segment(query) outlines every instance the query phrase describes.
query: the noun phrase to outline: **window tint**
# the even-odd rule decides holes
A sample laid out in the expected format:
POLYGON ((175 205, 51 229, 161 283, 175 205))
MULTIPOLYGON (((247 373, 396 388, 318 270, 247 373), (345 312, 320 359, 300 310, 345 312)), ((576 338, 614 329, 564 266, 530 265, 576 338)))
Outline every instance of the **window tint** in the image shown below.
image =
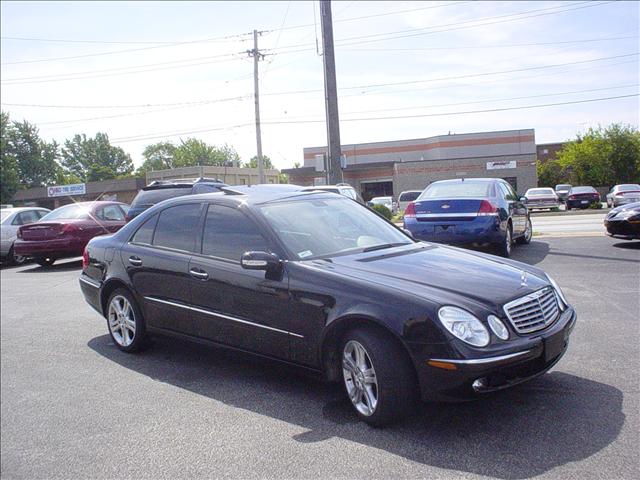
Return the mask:
POLYGON ((50 212, 43 210, 38 210, 37 213, 39 217, 40 218, 41 218, 50 212))
POLYGON ((196 184, 193 189, 193 194, 211 193, 216 192, 220 192, 219 188, 213 185, 207 184, 196 184))
POLYGON ((191 184, 178 187, 160 188, 153 188, 149 190, 141 190, 134 199, 131 205, 133 208, 148 207, 167 199, 190 194, 192 190, 191 184))
POLYGON ((124 214, 120 208, 116 205, 107 205, 98 211, 98 217, 103 220, 112 221, 124 221, 124 214))
POLYGON ((200 216, 201 204, 192 204, 180 205, 168 208, 162 211, 159 216, 153 239, 153 245, 187 251, 193 251, 194 247, 196 232, 200 216))
POLYGON ((152 245, 153 235, 156 225, 158 217, 158 214, 155 214, 143 223, 142 226, 138 228, 132 239, 132 242, 141 244, 152 245))
POLYGON ((270 251, 269 246, 256 225, 251 219, 236 209, 217 205, 210 205, 207 214, 204 229, 202 249, 203 254, 239 261, 243 253, 247 251, 270 251))

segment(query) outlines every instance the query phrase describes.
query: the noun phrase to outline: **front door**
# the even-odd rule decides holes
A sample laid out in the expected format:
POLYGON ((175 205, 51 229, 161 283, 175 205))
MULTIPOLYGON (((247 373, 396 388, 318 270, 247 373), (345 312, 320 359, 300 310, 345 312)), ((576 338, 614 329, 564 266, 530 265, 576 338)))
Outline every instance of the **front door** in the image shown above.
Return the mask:
POLYGON ((209 340, 243 349, 284 359, 289 359, 289 333, 286 328, 289 311, 288 282, 285 272, 281 278, 267 278, 264 271, 247 270, 242 268, 240 262, 241 255, 247 251, 275 251, 256 223, 238 208, 222 205, 210 204, 205 218, 201 249, 201 254, 196 254, 191 258, 189 269, 191 275, 192 313, 198 335, 209 340))

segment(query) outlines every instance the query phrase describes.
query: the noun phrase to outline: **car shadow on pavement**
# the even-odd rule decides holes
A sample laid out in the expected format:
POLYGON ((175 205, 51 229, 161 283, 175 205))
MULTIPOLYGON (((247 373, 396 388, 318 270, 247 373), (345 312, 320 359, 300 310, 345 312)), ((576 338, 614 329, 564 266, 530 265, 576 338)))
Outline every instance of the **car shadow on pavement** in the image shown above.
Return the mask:
POLYGON ((21 270, 16 273, 51 273, 68 271, 82 269, 82 260, 78 260, 76 261, 70 261, 62 263, 55 263, 51 266, 47 267, 43 267, 36 264, 28 268, 21 270))
POLYGON ((624 249, 635 250, 640 250, 640 241, 629 241, 625 242, 622 242, 613 244, 613 247, 624 249))
POLYGON ((524 479, 542 474, 562 465, 588 458, 611 444, 619 434, 626 418, 622 411, 623 393, 612 386, 561 372, 552 372, 509 390, 490 395, 480 401, 454 404, 434 403, 421 405, 420 411, 401 423, 384 429, 372 429, 356 418, 340 384, 327 384, 298 369, 252 356, 167 338, 156 338, 151 348, 142 354, 133 355, 119 352, 107 334, 89 340, 88 346, 103 357, 150 378, 238 408, 303 427, 308 431, 293 436, 294 440, 301 442, 321 442, 337 437, 389 452, 415 462, 446 469, 506 479, 524 479))
POLYGON ((549 253, 550 247, 548 242, 533 239, 528 245, 516 245, 512 250, 511 259, 523 262, 531 265, 535 265, 543 261, 549 253))

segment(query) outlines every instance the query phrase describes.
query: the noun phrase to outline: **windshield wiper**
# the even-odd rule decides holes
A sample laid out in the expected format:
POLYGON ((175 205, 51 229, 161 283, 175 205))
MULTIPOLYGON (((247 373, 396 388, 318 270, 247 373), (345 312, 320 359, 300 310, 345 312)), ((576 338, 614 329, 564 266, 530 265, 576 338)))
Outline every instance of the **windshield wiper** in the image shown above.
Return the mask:
POLYGON ((390 248, 403 245, 407 245, 410 243, 403 242, 399 242, 397 243, 393 243, 381 244, 368 247, 364 248, 362 251, 363 253, 378 250, 390 248))

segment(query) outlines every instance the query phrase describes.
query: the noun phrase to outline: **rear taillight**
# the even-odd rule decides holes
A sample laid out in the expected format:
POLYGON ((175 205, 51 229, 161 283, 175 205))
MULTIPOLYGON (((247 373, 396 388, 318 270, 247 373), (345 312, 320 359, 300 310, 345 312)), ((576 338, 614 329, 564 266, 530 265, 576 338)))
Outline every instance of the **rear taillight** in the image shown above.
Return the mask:
POLYGON ((567 197, 569 200, 575 200, 576 198, 576 196, 575 195, 571 195, 567 197))
POLYGON ((478 216, 486 216, 497 215, 498 211, 497 207, 490 202, 486 200, 482 200, 478 211, 478 216))
POLYGON ((416 217, 416 213, 415 206, 414 202, 410 202, 407 206, 405 210, 404 217, 407 218, 414 218, 416 217))
POLYGON ((84 271, 89 265, 89 256, 88 251, 86 246, 83 251, 82 260, 82 267, 84 271))
POLYGON ((22 233, 22 231, 20 227, 17 231, 16 235, 18 239, 22 239, 23 238, 22 233))

